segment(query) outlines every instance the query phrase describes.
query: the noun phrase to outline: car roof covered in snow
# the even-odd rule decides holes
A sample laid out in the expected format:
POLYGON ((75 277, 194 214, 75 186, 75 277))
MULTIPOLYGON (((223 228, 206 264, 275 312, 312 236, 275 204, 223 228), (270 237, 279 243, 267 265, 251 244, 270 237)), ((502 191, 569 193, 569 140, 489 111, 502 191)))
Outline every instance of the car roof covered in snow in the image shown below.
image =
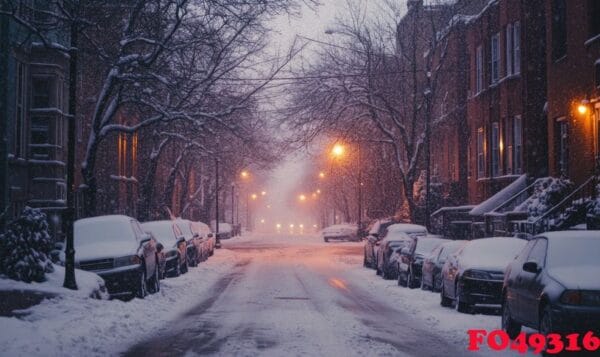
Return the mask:
POLYGON ((414 224, 404 223, 398 223, 396 224, 390 225, 387 229, 389 234, 390 233, 394 232, 415 233, 427 233, 427 229, 423 226, 414 224))
POLYGON ((134 218, 128 216, 122 215, 106 215, 104 216, 100 216, 80 219, 75 222, 75 224, 79 224, 98 223, 106 224, 117 223, 130 223, 134 218))

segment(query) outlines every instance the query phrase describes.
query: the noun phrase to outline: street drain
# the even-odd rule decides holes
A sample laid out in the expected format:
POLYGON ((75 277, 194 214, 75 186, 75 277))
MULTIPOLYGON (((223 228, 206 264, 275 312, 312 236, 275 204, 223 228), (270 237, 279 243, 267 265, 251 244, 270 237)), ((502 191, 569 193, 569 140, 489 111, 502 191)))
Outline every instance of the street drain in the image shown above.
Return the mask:
POLYGON ((275 297, 275 299, 282 300, 310 300, 310 298, 306 297, 275 297))

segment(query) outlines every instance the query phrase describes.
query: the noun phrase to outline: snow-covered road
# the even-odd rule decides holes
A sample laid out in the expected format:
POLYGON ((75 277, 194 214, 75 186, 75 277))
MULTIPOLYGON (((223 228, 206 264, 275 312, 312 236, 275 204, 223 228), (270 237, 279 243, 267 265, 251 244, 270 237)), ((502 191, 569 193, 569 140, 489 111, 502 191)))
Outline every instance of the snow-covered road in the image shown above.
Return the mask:
MULTIPOLYGON (((451 331, 445 335, 431 328, 434 323, 414 309, 406 309, 406 304, 388 292, 385 286, 375 286, 371 283, 377 279, 386 286, 393 283, 383 281, 372 272, 361 267, 362 243, 323 243, 318 237, 304 236, 287 237, 279 236, 256 236, 251 238, 234 239, 223 244, 224 248, 236 253, 239 263, 212 287, 212 296, 191 309, 182 319, 130 349, 126 355, 133 356, 146 355, 150 356, 181 355, 290 356, 304 355, 317 356, 391 355, 396 356, 433 356, 440 355, 457 356, 469 354, 466 349, 466 330, 472 326, 460 326, 461 331, 451 331)), ((457 316, 459 322, 465 319, 481 326, 476 316, 457 316)), ((434 296, 430 293, 399 288, 395 285, 394 290, 434 296)), ((483 316, 484 320, 488 318, 498 322, 498 316, 483 316)), ((442 312, 458 315, 455 311, 442 312)), ((418 307, 423 301, 416 301, 418 307)), ((453 323, 450 328, 458 327, 453 323)))
POLYGON ((181 277, 164 280, 160 293, 127 302, 117 300, 101 301, 74 294, 48 300, 21 313, 21 317, 0 318, 0 356, 116 356, 183 356, 206 355, 233 356, 486 356, 514 356, 511 352, 502 353, 486 351, 477 354, 467 351, 467 329, 499 329, 500 317, 493 314, 465 315, 439 305, 439 294, 397 287, 396 281, 384 281, 371 270, 362 267, 362 243, 325 243, 317 236, 254 235, 234 238, 223 243, 223 249, 215 251, 215 256, 181 277))

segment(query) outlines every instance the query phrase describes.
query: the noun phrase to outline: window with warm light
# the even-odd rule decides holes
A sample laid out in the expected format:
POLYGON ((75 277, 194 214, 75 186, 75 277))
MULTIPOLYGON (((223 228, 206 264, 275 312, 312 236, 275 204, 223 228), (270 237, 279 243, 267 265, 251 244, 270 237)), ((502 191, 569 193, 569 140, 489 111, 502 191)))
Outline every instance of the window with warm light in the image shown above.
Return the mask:
POLYGON ((499 123, 495 122, 496 123, 492 123, 491 140, 491 150, 492 176, 495 177, 500 174, 500 146, 499 127, 499 123))

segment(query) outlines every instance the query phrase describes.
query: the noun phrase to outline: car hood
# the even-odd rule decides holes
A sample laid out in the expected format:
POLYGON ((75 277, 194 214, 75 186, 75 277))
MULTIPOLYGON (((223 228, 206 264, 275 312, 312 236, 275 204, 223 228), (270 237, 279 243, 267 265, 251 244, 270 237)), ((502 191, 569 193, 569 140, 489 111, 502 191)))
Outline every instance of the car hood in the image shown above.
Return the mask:
POLYGON ((600 290, 600 269, 598 265, 593 266, 576 266, 552 268, 548 269, 548 274, 568 289, 593 290, 600 290))
POLYGON ((466 263, 460 262, 460 267, 462 271, 470 270, 471 269, 487 271, 493 271, 504 272, 504 271, 510 262, 492 262, 494 261, 488 262, 479 261, 477 262, 472 262, 466 263))
POLYGON ((77 261, 82 261, 99 259, 119 257, 136 254, 136 248, 134 243, 128 242, 97 242, 76 248, 75 259, 77 261))

